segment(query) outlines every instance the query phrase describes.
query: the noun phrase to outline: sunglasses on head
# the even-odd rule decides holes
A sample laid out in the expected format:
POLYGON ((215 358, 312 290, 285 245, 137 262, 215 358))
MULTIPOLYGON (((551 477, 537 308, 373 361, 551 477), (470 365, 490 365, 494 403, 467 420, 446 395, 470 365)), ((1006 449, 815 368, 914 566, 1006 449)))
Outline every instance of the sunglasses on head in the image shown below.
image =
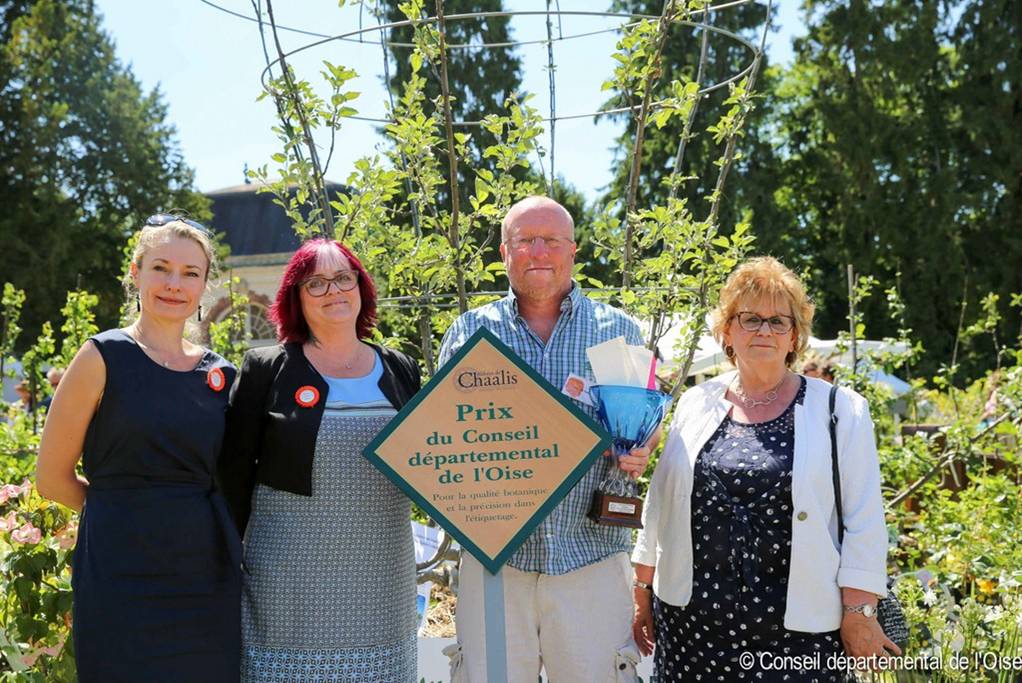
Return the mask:
POLYGON ((210 230, 205 226, 198 222, 178 214, 160 213, 149 216, 146 220, 143 228, 154 227, 160 227, 169 223, 177 221, 183 223, 199 230, 207 235, 211 234, 210 230))

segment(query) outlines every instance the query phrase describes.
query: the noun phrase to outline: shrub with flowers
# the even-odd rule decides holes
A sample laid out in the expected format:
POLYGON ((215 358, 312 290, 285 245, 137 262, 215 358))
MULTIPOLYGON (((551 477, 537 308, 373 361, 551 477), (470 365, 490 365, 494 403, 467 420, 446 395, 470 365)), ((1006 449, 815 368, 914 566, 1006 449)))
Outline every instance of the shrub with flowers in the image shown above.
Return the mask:
POLYGON ((41 498, 28 478, 17 484, 5 484, 0 491, 0 645, 7 671, 0 675, 0 680, 34 681, 58 683, 76 681, 73 651, 69 640, 71 617, 70 561, 78 524, 69 510, 41 498))

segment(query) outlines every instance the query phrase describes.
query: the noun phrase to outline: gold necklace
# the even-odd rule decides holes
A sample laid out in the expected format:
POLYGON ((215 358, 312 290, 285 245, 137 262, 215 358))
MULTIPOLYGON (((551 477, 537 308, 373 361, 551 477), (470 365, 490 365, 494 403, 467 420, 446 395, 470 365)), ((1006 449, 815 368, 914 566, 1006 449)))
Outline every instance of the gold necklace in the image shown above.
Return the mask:
POLYGON ((151 345, 144 339, 143 334, 136 325, 132 328, 135 333, 135 340, 143 349, 151 359, 166 368, 170 368, 170 361, 166 361, 161 359, 162 352, 157 353, 157 349, 151 345))
POLYGON ((753 408, 768 405, 774 402, 778 397, 778 391, 787 379, 788 374, 786 371, 780 381, 772 389, 767 392, 763 400, 758 400, 748 395, 742 386, 740 377, 736 377, 736 383, 733 390, 736 395, 748 408, 753 408))

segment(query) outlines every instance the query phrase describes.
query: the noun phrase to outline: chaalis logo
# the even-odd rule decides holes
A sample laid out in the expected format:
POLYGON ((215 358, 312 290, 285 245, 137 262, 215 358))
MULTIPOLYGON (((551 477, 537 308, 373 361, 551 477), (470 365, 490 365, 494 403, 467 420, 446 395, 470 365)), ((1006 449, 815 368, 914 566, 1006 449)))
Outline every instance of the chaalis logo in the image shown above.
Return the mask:
POLYGON ((454 382, 459 391, 466 392, 482 388, 513 388, 518 382, 518 374, 504 369, 497 371, 483 371, 472 369, 464 369, 455 375, 454 382))

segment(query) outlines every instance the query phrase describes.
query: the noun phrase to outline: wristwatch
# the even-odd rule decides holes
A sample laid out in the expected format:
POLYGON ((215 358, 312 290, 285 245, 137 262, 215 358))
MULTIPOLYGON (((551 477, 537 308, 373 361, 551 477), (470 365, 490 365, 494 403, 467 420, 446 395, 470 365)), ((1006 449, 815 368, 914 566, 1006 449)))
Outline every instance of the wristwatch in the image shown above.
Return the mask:
POLYGON ((633 582, 633 587, 642 589, 643 590, 652 591, 653 587, 651 584, 640 581, 636 578, 633 582))
POLYGON ((877 614, 877 610, 875 606, 867 603, 863 604, 855 605, 848 605, 844 606, 844 612, 849 613, 860 613, 867 618, 874 618, 877 614))

